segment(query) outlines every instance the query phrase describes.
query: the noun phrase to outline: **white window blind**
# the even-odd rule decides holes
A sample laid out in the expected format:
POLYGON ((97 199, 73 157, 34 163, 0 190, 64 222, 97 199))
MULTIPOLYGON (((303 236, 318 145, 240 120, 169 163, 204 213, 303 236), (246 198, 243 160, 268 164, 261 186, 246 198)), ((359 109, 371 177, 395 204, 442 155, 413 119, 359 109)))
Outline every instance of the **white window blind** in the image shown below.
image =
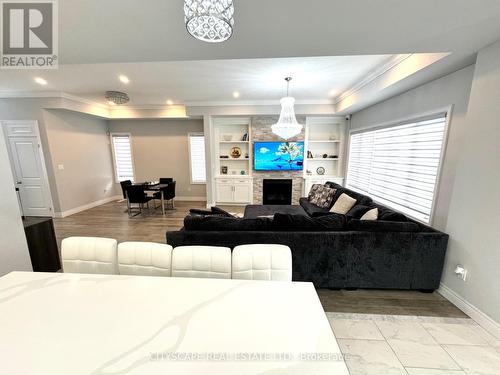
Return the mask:
POLYGON ((189 134, 189 141, 190 163, 190 167, 191 183, 196 184, 202 184, 206 183, 206 176, 205 153, 205 140, 203 134, 189 134))
POLYGON ((131 139, 129 134, 111 134, 112 143, 116 178, 119 181, 129 180, 134 181, 134 172, 132 156, 131 143, 131 139))
POLYGON ((446 125, 446 118, 443 114, 438 117, 351 134, 350 141, 349 160, 346 187, 370 196, 376 201, 401 212, 424 223, 430 223, 435 196, 435 188, 437 181, 443 149, 446 125))

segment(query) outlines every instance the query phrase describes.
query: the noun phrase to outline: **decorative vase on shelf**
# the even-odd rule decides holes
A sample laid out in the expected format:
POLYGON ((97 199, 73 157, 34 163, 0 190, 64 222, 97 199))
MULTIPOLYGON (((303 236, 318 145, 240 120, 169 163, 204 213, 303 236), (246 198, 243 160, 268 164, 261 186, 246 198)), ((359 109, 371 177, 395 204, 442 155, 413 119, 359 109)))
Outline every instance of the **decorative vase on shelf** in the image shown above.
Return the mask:
POLYGON ((236 158, 240 158, 242 153, 241 154, 241 149, 238 147, 235 147, 231 148, 231 153, 230 151, 231 157, 236 158))

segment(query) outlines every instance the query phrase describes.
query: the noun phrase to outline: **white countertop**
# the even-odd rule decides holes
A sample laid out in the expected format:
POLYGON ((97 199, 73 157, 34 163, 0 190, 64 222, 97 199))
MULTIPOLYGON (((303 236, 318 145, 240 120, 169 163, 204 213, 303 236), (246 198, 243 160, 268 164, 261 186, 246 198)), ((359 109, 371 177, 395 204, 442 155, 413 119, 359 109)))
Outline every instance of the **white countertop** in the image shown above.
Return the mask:
POLYGON ((297 283, 203 279, 14 272, 0 278, 0 373, 5 374, 73 374, 195 374, 330 375, 349 375, 346 366, 340 355, 340 351, 312 283, 297 283), (312 356, 317 356, 320 352, 323 360, 310 360, 312 356), (222 361, 224 357, 233 360, 222 361))

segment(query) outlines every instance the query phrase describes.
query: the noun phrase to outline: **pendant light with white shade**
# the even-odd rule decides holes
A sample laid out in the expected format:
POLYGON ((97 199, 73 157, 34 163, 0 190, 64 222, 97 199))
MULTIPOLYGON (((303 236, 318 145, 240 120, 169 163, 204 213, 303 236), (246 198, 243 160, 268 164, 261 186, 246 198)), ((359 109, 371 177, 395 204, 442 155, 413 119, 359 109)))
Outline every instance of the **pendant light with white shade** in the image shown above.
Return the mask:
POLYGON ((280 101, 281 105, 281 111, 279 119, 277 123, 271 126, 272 132, 282 138, 286 140, 300 134, 303 128, 303 125, 299 124, 297 120, 295 115, 294 108, 295 98, 289 96, 289 85, 292 78, 290 77, 286 77, 285 80, 287 83, 287 96, 282 98, 280 101))

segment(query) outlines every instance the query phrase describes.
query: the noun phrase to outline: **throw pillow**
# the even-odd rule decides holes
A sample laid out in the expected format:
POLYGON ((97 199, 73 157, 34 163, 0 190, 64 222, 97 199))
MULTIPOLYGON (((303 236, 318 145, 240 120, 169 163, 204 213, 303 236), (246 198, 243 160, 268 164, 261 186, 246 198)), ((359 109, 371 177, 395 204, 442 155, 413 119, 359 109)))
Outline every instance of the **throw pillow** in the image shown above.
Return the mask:
POLYGON ((365 213, 361 218, 360 220, 377 220, 378 216, 378 210, 377 208, 373 208, 365 213))
POLYGON ((329 211, 335 213, 339 214, 343 214, 345 215, 356 203, 356 199, 352 198, 346 194, 342 193, 333 206, 329 211))
POLYGON ((323 186, 322 184, 313 184, 311 187, 310 191, 308 195, 308 200, 311 201, 311 200, 315 195, 317 190, 323 186))
POLYGON ((336 189, 334 189, 321 185, 316 189, 314 196, 310 199, 310 203, 315 205, 321 208, 325 208, 327 209, 329 208, 334 196, 336 192, 336 189))

